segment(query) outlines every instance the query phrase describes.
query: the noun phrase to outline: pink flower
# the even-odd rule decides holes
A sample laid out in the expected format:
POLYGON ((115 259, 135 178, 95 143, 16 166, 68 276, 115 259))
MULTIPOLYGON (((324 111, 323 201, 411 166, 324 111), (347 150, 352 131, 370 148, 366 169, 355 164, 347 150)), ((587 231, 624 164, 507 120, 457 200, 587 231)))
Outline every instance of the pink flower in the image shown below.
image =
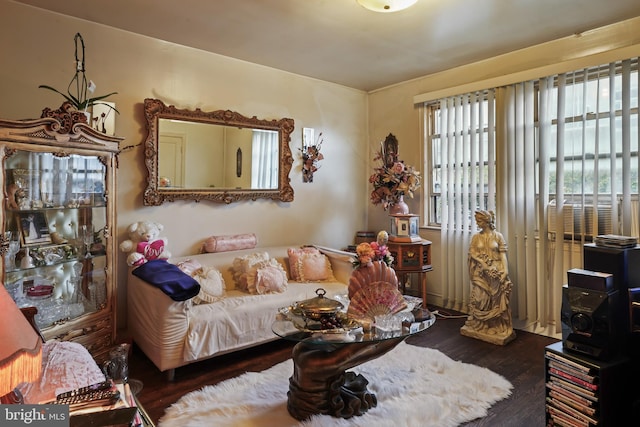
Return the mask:
POLYGON ((421 181, 420 173, 411 166, 406 166, 403 161, 396 161, 389 167, 386 166, 383 153, 379 151, 374 158, 374 161, 380 161, 380 166, 374 168, 374 173, 369 177, 369 181, 374 188, 370 196, 371 202, 375 205, 381 205, 385 210, 397 203, 401 195, 411 197, 413 197, 413 192, 420 187, 421 181))
POLYGON ((403 163, 401 162, 395 162, 391 169, 391 172, 400 175, 398 174, 403 174, 405 167, 403 163))
POLYGON ((376 242, 369 243, 375 254, 375 259, 378 260, 382 260, 382 258, 386 255, 387 255, 388 251, 387 247, 383 245, 379 245, 377 242, 376 242))
POLYGON ((381 261, 390 266, 393 264, 394 259, 386 245, 381 245, 376 242, 369 243, 365 242, 359 244, 356 248, 358 259, 357 265, 367 265, 374 261, 381 261))

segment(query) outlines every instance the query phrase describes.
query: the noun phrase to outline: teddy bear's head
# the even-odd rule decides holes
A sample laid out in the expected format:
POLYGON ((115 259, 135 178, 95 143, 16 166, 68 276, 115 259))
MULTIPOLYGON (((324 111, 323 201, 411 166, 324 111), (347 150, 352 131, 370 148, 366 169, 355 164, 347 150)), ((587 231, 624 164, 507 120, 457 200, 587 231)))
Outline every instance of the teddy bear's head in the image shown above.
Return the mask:
POLYGON ((128 229, 130 239, 135 242, 151 242, 157 239, 164 228, 162 224, 150 221, 139 221, 130 225, 128 229))

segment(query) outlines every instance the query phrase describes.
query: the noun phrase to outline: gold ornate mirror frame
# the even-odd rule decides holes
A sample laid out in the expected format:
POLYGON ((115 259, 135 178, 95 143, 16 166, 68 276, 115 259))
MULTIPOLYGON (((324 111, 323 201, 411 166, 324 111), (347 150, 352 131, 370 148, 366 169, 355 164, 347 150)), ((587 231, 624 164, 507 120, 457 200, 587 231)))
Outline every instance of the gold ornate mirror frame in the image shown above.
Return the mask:
MULTIPOLYGON (((250 118, 229 110, 219 110, 205 113, 199 109, 194 110, 182 109, 165 105, 161 100, 148 98, 143 101, 148 134, 144 144, 145 162, 148 171, 147 184, 143 198, 145 206, 155 206, 178 200, 193 200, 197 202, 204 200, 223 203, 229 203, 246 200, 269 199, 285 202, 293 202, 294 194, 289 175, 294 161, 289 145, 294 126, 294 120, 290 118, 267 120, 258 119, 254 116, 250 118), (206 124, 237 128, 278 131, 278 188, 189 188, 165 186, 160 183, 159 161, 160 133, 160 119, 206 124)), ((242 170, 239 165, 232 165, 238 173, 242 170)), ((238 156, 238 162, 243 157, 238 156)))

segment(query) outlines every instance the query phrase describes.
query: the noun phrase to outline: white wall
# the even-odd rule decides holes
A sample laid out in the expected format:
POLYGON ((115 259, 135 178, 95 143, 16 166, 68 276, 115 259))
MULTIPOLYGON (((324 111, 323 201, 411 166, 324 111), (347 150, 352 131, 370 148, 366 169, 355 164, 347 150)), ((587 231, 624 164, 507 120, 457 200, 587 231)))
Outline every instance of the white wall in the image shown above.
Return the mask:
MULTIPOLYGON (((398 137, 400 158, 424 171, 422 167, 424 153, 422 149, 422 115, 413 98, 420 95, 421 100, 432 99, 490 87, 494 87, 528 79, 605 63, 615 60, 640 55, 640 17, 620 23, 504 55, 484 61, 416 79, 376 91, 369 94, 370 150, 375 150, 382 139, 390 132, 398 137)), ((428 300, 430 304, 442 304, 442 281, 440 277, 441 265, 447 261, 440 257, 440 230, 424 228, 420 229, 422 237, 432 241, 432 263, 434 270, 428 274, 428 300)), ((388 218, 382 208, 369 204, 369 230, 388 229, 388 218)), ((422 200, 406 199, 413 213, 423 213, 422 200)), ((424 184, 429 185, 427 175, 424 184)))
MULTIPOLYGON (((109 100, 115 102, 120 113, 116 118, 116 134, 125 138, 122 147, 133 147, 122 152, 119 159, 117 202, 118 216, 117 243, 127 238, 126 227, 132 222, 149 219, 163 223, 171 252, 176 256, 192 254, 198 251, 204 238, 212 235, 255 232, 260 246, 314 243, 340 248, 352 243, 356 230, 366 229, 368 164, 366 114, 367 93, 348 88, 188 48, 55 14, 5 0, 0 1, 0 117, 11 119, 37 118, 45 107, 58 108, 63 100, 61 96, 37 87, 42 83, 65 91, 74 72, 74 35, 79 31, 84 39, 87 76, 97 84, 96 95, 117 91, 109 100), (296 121, 290 145, 295 159, 290 180, 295 193, 292 204, 261 200, 227 205, 208 202, 176 202, 154 207, 143 207, 142 197, 146 176, 142 146, 146 133, 142 104, 147 97, 157 98, 181 108, 200 108, 205 111, 227 109, 263 119, 292 118, 296 121), (300 152, 303 126, 314 128, 324 136, 322 151, 325 157, 312 183, 302 183, 300 152)), ((117 275, 119 287, 118 325, 126 326, 126 266, 123 254, 119 254, 117 275)))

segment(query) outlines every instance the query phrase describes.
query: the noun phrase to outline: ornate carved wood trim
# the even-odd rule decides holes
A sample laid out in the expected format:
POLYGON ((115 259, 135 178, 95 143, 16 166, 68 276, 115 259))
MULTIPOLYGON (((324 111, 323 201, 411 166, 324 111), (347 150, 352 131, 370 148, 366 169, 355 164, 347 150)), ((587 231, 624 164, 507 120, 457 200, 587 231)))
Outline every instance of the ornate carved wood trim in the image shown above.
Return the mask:
POLYGON ((145 164, 148 171, 147 187, 144 192, 144 205, 159 205, 165 202, 172 202, 178 200, 192 200, 198 202, 205 200, 223 203, 230 203, 245 200, 270 199, 285 202, 291 202, 294 198, 294 191, 290 184, 289 174, 292 168, 293 158, 289 145, 294 127, 294 120, 290 118, 267 120, 259 119, 255 116, 247 117, 237 112, 226 110, 221 110, 205 112, 200 109, 191 110, 179 109, 172 105, 167 106, 160 100, 147 98, 144 102, 144 114, 146 119, 148 134, 144 146, 145 164), (158 156, 159 138, 158 123, 160 118, 216 124, 237 127, 279 131, 279 184, 277 189, 197 189, 159 188, 158 156))

